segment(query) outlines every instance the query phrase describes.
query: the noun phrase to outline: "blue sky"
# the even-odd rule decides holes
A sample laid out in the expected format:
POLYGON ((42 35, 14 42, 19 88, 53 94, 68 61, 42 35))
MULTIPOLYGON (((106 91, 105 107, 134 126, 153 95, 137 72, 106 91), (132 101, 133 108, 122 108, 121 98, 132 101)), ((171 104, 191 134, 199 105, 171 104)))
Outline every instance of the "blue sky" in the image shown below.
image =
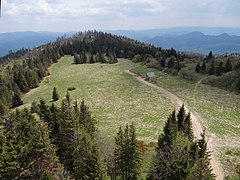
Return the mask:
POLYGON ((157 28, 180 27, 198 26, 211 27, 240 27, 240 13, 239 9, 240 5, 240 0, 2 0, 2 17, 0 20, 0 32, 17 31, 24 31, 28 30, 35 31, 79 31, 91 29, 104 30, 127 29, 148 29, 157 28))

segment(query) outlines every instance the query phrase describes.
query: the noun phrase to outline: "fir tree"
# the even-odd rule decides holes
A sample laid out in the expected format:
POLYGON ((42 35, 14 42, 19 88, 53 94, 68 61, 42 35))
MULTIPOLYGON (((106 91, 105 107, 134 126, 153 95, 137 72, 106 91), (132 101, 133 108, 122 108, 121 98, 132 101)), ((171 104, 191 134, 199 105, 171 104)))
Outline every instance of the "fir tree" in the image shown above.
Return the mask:
POLYGON ((97 130, 97 128, 95 126, 96 122, 94 118, 91 116, 91 112, 89 111, 89 107, 85 105, 84 101, 82 101, 80 105, 80 106, 79 123, 85 128, 87 133, 88 133, 92 136, 94 136, 94 135, 97 130))
POLYGON ((23 104, 23 102, 20 97, 21 96, 16 93, 15 92, 12 98, 12 105, 13 109, 15 107, 17 107, 23 104))
POLYGON ((211 75, 214 75, 215 73, 215 61, 213 60, 212 59, 209 70, 208 69, 208 73, 211 75))
POLYGON ((121 127, 120 127, 116 137, 115 140, 116 147, 115 148, 114 154, 116 165, 116 172, 115 174, 120 176, 121 178, 126 180, 131 179, 138 179, 139 175, 139 169, 141 166, 141 160, 140 153, 136 138, 135 129, 134 125, 132 123, 129 127, 127 123, 123 133, 121 127))
POLYGON ((94 57, 93 54, 91 54, 89 59, 89 63, 95 63, 94 57))
POLYGON ((233 67, 232 68, 232 64, 229 59, 228 59, 225 64, 224 69, 225 74, 227 72, 232 71, 233 67))
POLYGON ((216 75, 217 76, 221 76, 222 75, 224 70, 223 64, 222 60, 221 63, 220 61, 217 68, 216 69, 216 73, 215 71, 216 75))
POLYGON ((78 129, 78 131, 74 131, 77 133, 74 136, 74 146, 73 155, 74 161, 73 163, 74 175, 76 179, 100 179, 98 180, 104 179, 105 175, 105 167, 102 160, 100 156, 100 153, 98 149, 92 140, 91 136, 87 133, 86 133, 84 129, 78 129))
POLYGON ((44 123, 35 119, 28 110, 17 111, 10 117, 10 121, 4 126, 5 132, 6 141, 1 155, 2 161, 0 164, 0 179, 40 179, 43 174, 47 171, 57 179, 62 172, 62 168, 58 161, 55 151, 55 149, 50 140, 47 127, 44 123))
POLYGON ((59 100, 59 93, 58 95, 57 90, 55 86, 53 89, 52 96, 52 100, 55 101, 59 100))
POLYGON ((195 68, 195 72, 198 73, 200 72, 201 68, 200 63, 198 62, 195 68))

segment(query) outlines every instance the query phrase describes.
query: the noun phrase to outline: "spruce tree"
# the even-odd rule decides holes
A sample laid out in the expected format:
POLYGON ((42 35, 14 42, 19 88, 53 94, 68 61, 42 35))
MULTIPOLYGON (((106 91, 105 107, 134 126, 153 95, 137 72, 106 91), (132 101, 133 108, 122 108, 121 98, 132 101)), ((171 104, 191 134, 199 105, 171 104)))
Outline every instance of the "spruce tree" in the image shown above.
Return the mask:
POLYGON ((210 154, 207 151, 207 146, 204 133, 202 134, 202 138, 196 142, 197 141, 193 141, 193 135, 190 114, 189 112, 186 116, 184 106, 182 106, 179 111, 177 115, 177 119, 176 121, 175 110, 169 117, 166 122, 164 127, 163 132, 159 137, 158 143, 156 149, 156 154, 153 159, 147 178, 149 180, 174 179, 187 179, 185 178, 194 179, 207 179, 206 176, 210 179, 214 178, 210 164, 209 158, 210 154))
POLYGON ((12 108, 17 107, 23 104, 23 102, 20 97, 21 96, 16 93, 15 92, 12 98, 12 108))
POLYGON ((210 75, 214 75, 215 73, 215 61, 213 59, 210 64, 210 68, 209 68, 208 72, 210 75))
POLYGON ((215 71, 216 75, 217 76, 221 76, 222 75, 224 70, 223 64, 222 60, 221 63, 220 61, 217 68, 216 69, 216 73, 215 71))
POLYGON ((1 156, 2 160, 0 164, 0 179, 40 179, 47 170, 53 177, 58 178, 63 173, 62 168, 58 161, 54 147, 51 143, 49 136, 48 129, 45 123, 35 119, 35 117, 27 110, 25 109, 21 111, 17 111, 11 115, 9 121, 4 126, 6 141, 1 156))
POLYGON ((95 63, 94 57, 93 54, 91 54, 89 59, 89 63, 95 63))
POLYGON ((129 127, 127 123, 123 133, 121 127, 120 127, 116 137, 115 140, 115 147, 114 156, 116 164, 115 174, 123 179, 127 180, 130 179, 138 179, 139 175, 139 169, 141 166, 141 158, 139 148, 137 142, 134 125, 132 123, 129 127))
POLYGON ((95 126, 96 122, 94 118, 91 116, 91 112, 89 111, 89 107, 86 105, 85 104, 83 99, 80 105, 79 123, 81 125, 85 128, 87 133, 88 133, 92 136, 94 136, 94 135, 97 130, 97 128, 95 126))
POLYGON ((228 59, 225 64, 224 69, 225 74, 227 72, 232 71, 233 67, 232 68, 232 64, 229 59, 228 59))
POLYGON ((195 72, 198 73, 200 72, 201 68, 199 62, 198 62, 195 68, 195 72))
POLYGON ((58 95, 57 90, 55 86, 53 89, 52 96, 52 100, 55 101, 59 100, 59 93, 58 95))
POLYGON ((76 179, 97 179, 101 180, 105 178, 105 167, 104 165, 98 149, 94 143, 90 135, 91 134, 86 133, 84 129, 78 129, 78 131, 75 131, 74 140, 73 161, 73 165, 74 175, 76 179))

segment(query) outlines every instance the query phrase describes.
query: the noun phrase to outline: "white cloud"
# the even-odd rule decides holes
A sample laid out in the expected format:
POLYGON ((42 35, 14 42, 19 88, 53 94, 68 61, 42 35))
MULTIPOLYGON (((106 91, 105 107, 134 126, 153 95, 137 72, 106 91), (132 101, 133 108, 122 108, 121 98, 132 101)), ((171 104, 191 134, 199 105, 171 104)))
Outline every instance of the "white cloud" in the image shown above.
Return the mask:
POLYGON ((10 24, 16 24, 19 29, 28 29, 51 30, 56 31, 61 27, 62 31, 69 30, 78 30, 79 28, 104 29, 121 29, 142 28, 140 29, 174 26, 229 26, 240 26, 240 13, 239 9, 240 5, 240 0, 230 0, 226 1, 220 0, 155 0, 66 0, 8 0, 3 2, 3 17, 0 23, 0 32, 4 29, 12 29, 15 27, 10 24))

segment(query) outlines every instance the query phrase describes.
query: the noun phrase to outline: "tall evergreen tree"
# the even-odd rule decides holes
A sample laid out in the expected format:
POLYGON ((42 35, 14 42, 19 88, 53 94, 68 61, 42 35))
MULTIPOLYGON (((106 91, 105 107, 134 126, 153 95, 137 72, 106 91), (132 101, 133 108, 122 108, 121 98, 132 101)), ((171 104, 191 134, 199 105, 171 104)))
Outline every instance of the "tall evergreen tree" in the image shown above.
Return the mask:
POLYGON ((52 96, 52 100, 55 101, 59 100, 59 95, 57 91, 56 87, 53 88, 52 96))
POLYGON ((13 109, 15 107, 17 107, 23 104, 23 102, 20 97, 21 96, 16 93, 15 92, 12 98, 12 105, 13 109))
POLYGON ((136 138, 135 129, 134 125, 132 123, 129 127, 127 123, 123 133, 121 127, 120 127, 116 137, 115 140, 115 145, 116 145, 115 149, 114 154, 116 165, 115 173, 116 175, 121 177, 121 179, 125 180, 138 179, 139 175, 139 169, 141 166, 141 158, 139 149, 136 138))
POLYGON ((222 61, 220 62, 219 63, 217 67, 215 72, 216 74, 216 76, 221 76, 222 75, 224 71, 223 62, 222 61))
POLYGON ((213 59, 210 64, 210 68, 209 68, 208 72, 210 75, 214 75, 215 73, 215 61, 213 59))
POLYGON ((200 72, 201 68, 200 63, 198 62, 195 68, 195 72, 198 73, 200 72))
POLYGON ((227 72, 232 71, 233 67, 232 68, 232 64, 229 59, 228 59, 225 64, 224 69, 225 74, 227 72))
POLYGON ((26 109, 21 111, 18 111, 11 116, 8 122, 4 126, 6 141, 5 145, 3 146, 3 150, 0 154, 1 158, 0 169, 0 179, 40 179, 45 172, 48 172, 54 177, 58 179, 63 172, 62 167, 59 163, 56 155, 54 146, 51 143, 49 136, 47 127, 43 122, 36 120, 34 116, 26 109))
POLYGON ((193 141, 193 136, 191 123, 190 112, 186 116, 184 106, 182 106, 179 111, 177 115, 177 119, 176 121, 175 110, 166 122, 163 132, 159 137, 158 144, 156 150, 156 154, 153 159, 147 178, 149 180, 174 179, 184 179, 188 178, 199 179, 207 179, 204 177, 210 177, 210 180, 213 176, 208 157, 209 155, 206 151, 206 147, 207 145, 205 141, 204 134, 202 135, 202 139, 196 142, 193 141), (204 161, 199 160, 204 157, 204 161), (203 165, 206 166, 202 169, 203 165))
POLYGON ((74 140, 74 146, 73 155, 74 161, 73 163, 74 175, 76 179, 98 179, 100 180, 105 179, 106 174, 105 173, 105 167, 104 165, 98 149, 92 140, 90 134, 86 133, 84 129, 78 130, 79 131, 75 131, 74 140))
POLYGON ((92 136, 94 136, 94 135, 97 130, 97 128, 95 126, 96 122, 94 118, 91 116, 91 112, 89 111, 89 107, 86 105, 85 104, 83 99, 80 105, 80 106, 79 123, 85 128, 87 133, 88 133, 92 136))

